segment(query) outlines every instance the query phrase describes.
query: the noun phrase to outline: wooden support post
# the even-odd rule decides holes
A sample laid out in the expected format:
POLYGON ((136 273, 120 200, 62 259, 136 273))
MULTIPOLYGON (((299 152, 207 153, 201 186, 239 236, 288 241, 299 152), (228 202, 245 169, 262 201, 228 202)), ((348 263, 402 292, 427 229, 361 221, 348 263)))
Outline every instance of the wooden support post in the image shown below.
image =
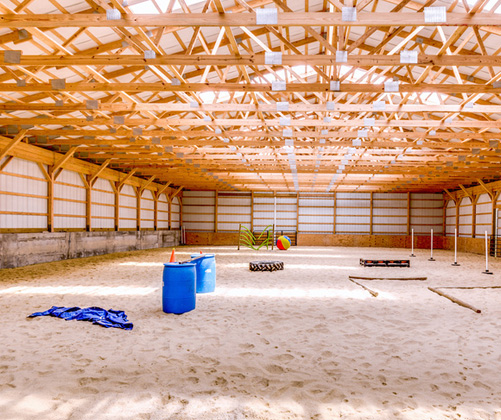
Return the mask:
POLYGON ((373 192, 370 192, 370 227, 369 234, 372 235, 373 235, 373 192))
POLYGON ((218 231, 218 190, 215 191, 214 208, 214 232, 217 233, 218 231))
POLYGON ((444 196, 443 203, 443 219, 442 224, 443 230, 442 230, 444 238, 446 235, 446 224, 447 208, 449 200, 446 200, 444 196))
POLYGON ((457 229, 458 235, 459 237, 459 223, 460 209, 460 205, 461 201, 459 198, 455 203, 455 211, 456 209, 455 215, 456 213, 455 228, 457 229))
POLYGON ((54 226, 54 180, 50 166, 47 171, 44 166, 44 165, 39 162, 37 162, 38 167, 44 176, 47 182, 47 229, 49 232, 53 232, 54 226))
POLYGON ((182 200, 182 196, 181 194, 178 198, 179 212, 179 222, 180 228, 182 227, 183 223, 183 217, 182 219, 183 211, 183 205, 182 200))
POLYGON ((299 229, 299 207, 300 197, 298 192, 296 195, 296 226, 295 224, 296 230, 296 247, 297 245, 297 237, 299 229))
POLYGON ((166 193, 166 195, 168 202, 168 230, 171 230, 172 216, 172 202, 170 197, 169 194, 166 193))
POLYGON ((334 192, 333 195, 333 204, 334 202, 333 209, 333 234, 336 234, 336 212, 337 208, 336 207, 336 203, 337 199, 336 192, 334 192))
POLYGON ((119 182, 114 182, 110 181, 111 184, 114 192, 114 227, 115 231, 119 231, 119 217, 120 193, 119 182))
POLYGON ((496 224, 497 226, 496 213, 496 204, 500 191, 496 191, 492 196, 492 214, 491 229, 492 235, 496 236, 497 238, 496 224))
POLYGON ((407 234, 408 236, 411 235, 411 193, 409 192, 407 192, 407 234))
POLYGON ((47 193, 48 191, 47 214, 48 214, 47 219, 47 230, 50 232, 54 232, 54 177, 49 169, 49 174, 47 180, 48 184, 47 193))
POLYGON ((238 245, 237 250, 240 250, 240 246, 241 232, 242 226, 243 225, 239 224, 239 230, 238 241, 238 245))
POLYGON ((158 229, 158 204, 159 196, 158 192, 152 192, 153 197, 154 201, 154 231, 157 231, 158 229))
POLYGON ((141 226, 141 201, 142 191, 139 187, 135 187, 137 188, 134 188, 136 195, 136 230, 140 232, 141 226))
POLYGON ((250 219, 251 217, 250 224, 250 231, 253 232, 254 230, 254 207, 253 209, 254 203, 254 193, 252 190, 251 195, 251 200, 250 207, 251 205, 251 210, 250 219))
POLYGON ((472 217, 471 226, 472 238, 475 238, 476 236, 476 209, 477 203, 479 196, 477 195, 478 196, 474 196, 472 200, 472 217))
POLYGON ((91 182, 93 177, 89 175, 86 176, 80 173, 79 174, 84 184, 86 192, 85 207, 86 232, 90 232, 92 229, 92 225, 91 227, 92 221, 92 187, 91 182))

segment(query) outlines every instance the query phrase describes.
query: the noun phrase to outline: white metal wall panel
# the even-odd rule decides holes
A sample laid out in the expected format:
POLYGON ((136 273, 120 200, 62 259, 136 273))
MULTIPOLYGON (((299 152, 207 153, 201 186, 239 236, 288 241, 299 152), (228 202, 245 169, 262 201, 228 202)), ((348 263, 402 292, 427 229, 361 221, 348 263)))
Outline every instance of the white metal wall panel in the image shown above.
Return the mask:
POLYGON ((134 190, 132 186, 125 184, 120 192, 119 207, 119 229, 136 229, 136 195, 134 190))
POLYGON ((218 213, 217 217, 218 225, 218 231, 225 232, 238 232, 240 224, 241 224, 250 230, 251 224, 251 197, 250 193, 219 193, 218 198, 218 213))
POLYGON ((276 225, 275 230, 279 232, 280 231, 296 231, 297 215, 297 196, 282 196, 278 193, 276 198, 277 206, 277 212, 276 225))
POLYGON ((446 207, 445 218, 446 216, 446 236, 454 236, 454 231, 456 223, 456 209, 454 201, 450 200, 449 200, 446 207))
POLYGON ((159 195, 157 207, 157 225, 158 229, 168 229, 169 225, 169 205, 167 197, 165 193, 159 195))
POLYGON ((459 211, 458 237, 472 237, 472 203, 469 197, 464 197, 460 202, 459 211))
POLYGON ((85 229, 86 219, 86 190, 82 180, 78 173, 73 171, 63 170, 57 179, 54 183, 54 228, 59 229, 85 229))
POLYGON ((372 230, 373 234, 378 234, 382 235, 387 234, 407 234, 407 194, 381 193, 373 193, 373 207, 372 230))
POLYGON ((149 229, 154 229, 154 200, 153 196, 152 191, 147 189, 143 191, 141 198, 141 212, 140 214, 141 220, 140 224, 142 229, 144 228, 149 229))
POLYGON ((341 234, 370 234, 370 193, 336 193, 336 233, 341 234))
POLYGON ((187 231, 214 231, 215 223, 215 191, 184 191, 182 199, 183 223, 187 231))
POLYGON ((475 232, 476 236, 480 236, 485 234, 486 230, 490 236, 492 232, 492 202, 490 196, 486 193, 479 196, 477 200, 475 216, 476 218, 476 223, 475 232))
POLYGON ((115 199, 113 190, 109 181, 101 178, 98 178, 93 187, 91 194, 91 227, 94 229, 114 229, 114 204, 115 199))
POLYGON ((300 208, 298 220, 299 228, 299 232, 304 233, 332 233, 334 228, 333 224, 334 218, 334 209, 320 208, 300 208))
POLYGON ((43 229, 47 228, 47 183, 40 169, 36 163, 21 159, 13 158, 6 166, 0 174, 0 228, 21 229, 43 229))
POLYGON ((416 235, 429 235, 432 228, 434 230, 434 234, 442 235, 443 227, 443 195, 440 193, 411 193, 411 227, 416 235))
POLYGON ((265 227, 274 223, 274 206, 275 200, 272 194, 268 195, 263 195, 259 194, 254 196, 253 215, 253 221, 254 231, 261 232, 265 227))
POLYGON ((171 228, 174 229, 179 229, 180 227, 180 219, 181 209, 178 197, 174 197, 171 202, 171 228))
POLYGON ((332 194, 322 196, 316 195, 309 196, 307 195, 300 195, 299 200, 298 213, 298 231, 301 233, 332 233, 334 230, 334 212, 335 200, 332 194))

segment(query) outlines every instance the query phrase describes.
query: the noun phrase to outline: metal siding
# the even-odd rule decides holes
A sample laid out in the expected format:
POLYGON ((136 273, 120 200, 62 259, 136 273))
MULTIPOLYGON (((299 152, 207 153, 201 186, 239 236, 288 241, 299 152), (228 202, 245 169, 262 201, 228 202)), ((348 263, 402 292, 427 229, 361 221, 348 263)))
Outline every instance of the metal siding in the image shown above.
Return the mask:
POLYGON ((141 228, 154 228, 154 202, 152 192, 149 190, 144 190, 141 197, 141 211, 140 215, 141 219, 141 228))
POLYGON ((443 234, 443 197, 441 193, 411 193, 411 217, 410 224, 415 234, 428 235, 430 234, 432 228, 435 234, 443 234))
POLYGON ((94 229, 114 229, 114 201, 115 199, 113 191, 109 181, 104 179, 98 178, 93 187, 91 194, 91 227, 94 229))
POLYGON ((453 236, 454 234, 455 225, 456 221, 456 212, 455 203, 451 200, 447 203, 446 212, 446 236, 453 236))
POLYGON ((0 228, 21 229, 47 229, 47 183, 44 176, 36 163, 21 159, 13 158, 6 166, 3 171, 7 173, 0 174, 0 193, 6 193, 8 194, 0 194, 0 212, 8 212, 13 214, 0 214, 0 228), (9 193, 32 195, 23 197, 10 194, 9 193), (35 214, 16 214, 16 213, 37 213, 35 214), (25 178, 21 176, 31 177, 25 178))
POLYGON ((174 197, 172 200, 171 205, 171 228, 176 229, 180 228, 180 206, 178 197, 174 197))
POLYGON ((125 184, 120 192, 119 207, 119 229, 136 229, 136 199, 134 190, 132 186, 125 184))
POLYGON ((76 172, 67 170, 63 170, 57 179, 54 183, 54 228, 59 229, 85 229, 86 221, 86 190, 80 175, 76 172))
POLYGON ((483 235, 487 229, 489 236, 492 232, 492 202, 490 196, 487 194, 483 194, 478 197, 476 208, 476 225, 475 232, 476 236, 483 235))
POLYGON ((472 203, 469 197, 465 197, 460 201, 459 212, 459 226, 458 237, 472 237, 472 203))
POLYGON ((238 232, 240 225, 241 224, 250 230, 251 222, 251 198, 250 194, 225 193, 226 195, 222 196, 218 196, 218 212, 217 219, 218 223, 217 227, 218 231, 227 232, 238 232))
POLYGON ((158 201, 157 208, 157 225, 158 229, 167 229, 168 227, 169 213, 169 208, 168 201, 167 197, 165 193, 161 194, 160 194, 158 201))

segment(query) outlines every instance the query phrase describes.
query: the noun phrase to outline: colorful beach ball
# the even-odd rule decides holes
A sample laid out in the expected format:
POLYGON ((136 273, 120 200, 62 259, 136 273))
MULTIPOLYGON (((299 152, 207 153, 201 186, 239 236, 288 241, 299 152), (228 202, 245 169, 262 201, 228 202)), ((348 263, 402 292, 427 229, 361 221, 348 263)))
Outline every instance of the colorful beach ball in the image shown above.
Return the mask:
POLYGON ((277 240, 277 247, 281 250, 287 250, 291 245, 291 239, 286 236, 280 236, 277 240))

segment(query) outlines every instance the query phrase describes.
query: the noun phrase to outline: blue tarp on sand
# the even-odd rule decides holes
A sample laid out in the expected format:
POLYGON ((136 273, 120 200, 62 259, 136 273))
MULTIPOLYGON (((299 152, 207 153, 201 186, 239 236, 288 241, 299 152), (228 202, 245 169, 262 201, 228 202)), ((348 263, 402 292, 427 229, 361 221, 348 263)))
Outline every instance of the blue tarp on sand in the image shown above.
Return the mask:
POLYGON ((118 311, 110 309, 107 311, 101 308, 97 307, 82 308, 76 307, 60 307, 54 306, 50 309, 43 312, 36 312, 28 316, 28 318, 43 316, 50 316, 62 318, 68 320, 73 320, 90 321, 94 324, 98 324, 107 328, 113 327, 128 330, 133 330, 133 324, 128 321, 126 314, 122 311, 118 311))

